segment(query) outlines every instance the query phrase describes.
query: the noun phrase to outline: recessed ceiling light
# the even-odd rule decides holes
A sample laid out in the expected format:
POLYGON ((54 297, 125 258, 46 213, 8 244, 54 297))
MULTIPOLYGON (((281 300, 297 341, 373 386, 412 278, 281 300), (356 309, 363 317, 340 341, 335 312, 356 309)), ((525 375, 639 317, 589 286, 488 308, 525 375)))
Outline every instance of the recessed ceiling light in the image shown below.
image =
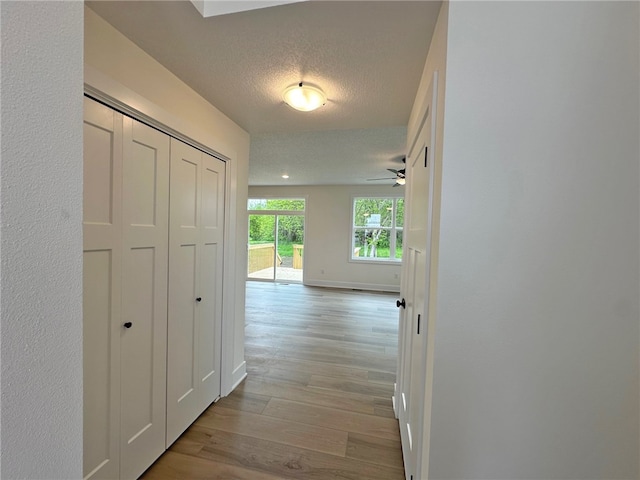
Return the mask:
POLYGON ((325 104, 327 99, 326 96, 322 90, 316 87, 308 85, 304 85, 301 81, 300 83, 289 87, 283 92, 283 98, 286 104, 299 111, 311 111, 316 109, 325 104))
POLYGON ((285 174, 283 175, 282 176, 283 179, 288 179, 289 177, 289 175, 285 174))

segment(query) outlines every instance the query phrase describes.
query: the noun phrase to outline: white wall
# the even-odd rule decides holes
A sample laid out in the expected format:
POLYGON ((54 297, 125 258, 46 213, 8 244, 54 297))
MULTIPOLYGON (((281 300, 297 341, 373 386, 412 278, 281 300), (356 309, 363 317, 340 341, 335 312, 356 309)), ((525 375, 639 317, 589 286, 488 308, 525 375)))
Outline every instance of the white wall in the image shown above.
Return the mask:
POLYGON ((352 196, 378 196, 382 195, 397 196, 404 191, 390 186, 315 186, 263 187, 249 187, 249 195, 254 198, 293 197, 307 197, 304 266, 304 284, 311 285, 386 291, 399 291, 401 266, 397 264, 377 264, 350 262, 351 240, 351 220, 352 196))
POLYGON ((639 4, 635 2, 450 2, 449 13, 440 246, 429 479, 536 479, 638 478, 639 428, 639 142, 639 4))
POLYGON ((0 477, 8 479, 69 479, 82 477, 82 89, 82 67, 83 5, 78 2, 17 2, 1 1, 0 5, 2 56, 0 92, 2 109, 0 244, 0 356, 1 360, 0 403, 0 477))
POLYGON ((179 79, 129 40, 90 9, 85 7, 85 81, 98 89, 105 85, 119 101, 157 120, 231 159, 227 164, 231 177, 231 216, 229 225, 231 233, 227 238, 227 258, 231 260, 231 268, 225 268, 225 305, 223 333, 225 354, 222 369, 223 382, 222 389, 223 395, 227 394, 245 375, 244 346, 244 287, 246 264, 246 249, 236 247, 244 244, 247 237, 246 199, 247 195, 249 151, 249 135, 212 105, 207 102, 179 79))

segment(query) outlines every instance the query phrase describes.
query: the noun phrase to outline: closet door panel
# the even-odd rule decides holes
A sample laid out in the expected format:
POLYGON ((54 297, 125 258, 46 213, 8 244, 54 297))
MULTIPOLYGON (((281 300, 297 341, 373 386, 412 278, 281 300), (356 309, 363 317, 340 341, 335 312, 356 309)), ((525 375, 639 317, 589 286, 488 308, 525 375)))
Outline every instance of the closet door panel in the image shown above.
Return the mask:
POLYGON ((218 244, 205 244, 202 249, 201 280, 202 302, 200 306, 200 326, 198 353, 199 378, 201 391, 200 398, 200 411, 206 409, 220 394, 220 341, 221 327, 218 309, 220 302, 217 296, 218 285, 217 272, 220 268, 218 244))
POLYGON ((221 329, 222 323, 222 279, 224 223, 225 163, 215 158, 203 153, 202 204, 202 262, 200 279, 202 296, 200 323, 199 348, 199 376, 201 384, 200 405, 201 411, 207 408, 220 394, 221 329))
POLYGON ((85 98, 85 116, 83 136, 84 150, 83 184, 85 193, 83 201, 83 209, 84 223, 94 225, 112 225, 114 220, 115 200, 113 194, 115 169, 119 167, 121 143, 121 129, 113 126, 116 118, 120 119, 119 115, 109 109, 85 98))
POLYGON ((199 224, 200 210, 199 206, 200 188, 200 152, 194 149, 188 149, 186 145, 172 141, 172 163, 171 194, 177 196, 172 203, 171 218, 178 228, 176 233, 183 237, 195 239, 198 237, 189 237, 197 234, 196 228, 199 224))
POLYGON ((122 255, 121 240, 121 185, 118 180, 122 173, 122 115, 89 99, 84 99, 84 124, 83 265, 83 390, 84 401, 83 422, 83 477, 94 479, 110 479, 119 477, 119 438, 117 434, 120 420, 119 355, 119 327, 121 316, 120 284, 122 255))
POLYGON ((196 245, 181 245, 178 251, 174 253, 176 267, 172 272, 172 279, 175 283, 172 299, 171 312, 175 314, 172 318, 170 333, 171 351, 169 359, 171 367, 176 370, 171 382, 174 403, 179 404, 187 400, 187 398, 196 387, 195 358, 197 333, 196 304, 195 298, 197 297, 196 286, 197 258, 196 245))
POLYGON ((200 237, 202 162, 201 152, 181 142, 171 139, 170 214, 169 240, 170 244, 169 263, 169 305, 168 328, 167 397, 167 447, 199 416, 198 360, 199 314, 202 294, 199 290, 199 281, 201 256, 200 237))
POLYGON ((125 117, 123 121, 124 138, 123 189, 123 278, 121 344, 121 456, 120 479, 137 478, 163 453, 165 445, 166 417, 166 372, 168 239, 169 137, 143 124, 125 117))

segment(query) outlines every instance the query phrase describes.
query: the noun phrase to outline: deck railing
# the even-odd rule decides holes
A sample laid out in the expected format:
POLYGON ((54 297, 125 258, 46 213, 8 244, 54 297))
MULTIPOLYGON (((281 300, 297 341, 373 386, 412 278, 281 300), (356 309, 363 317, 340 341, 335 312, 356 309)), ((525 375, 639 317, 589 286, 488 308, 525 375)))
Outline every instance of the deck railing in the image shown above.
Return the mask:
POLYGON ((251 273, 268 268, 273 268, 274 264, 275 250, 275 246, 274 242, 269 244, 255 244, 249 246, 248 265, 248 273, 251 273))

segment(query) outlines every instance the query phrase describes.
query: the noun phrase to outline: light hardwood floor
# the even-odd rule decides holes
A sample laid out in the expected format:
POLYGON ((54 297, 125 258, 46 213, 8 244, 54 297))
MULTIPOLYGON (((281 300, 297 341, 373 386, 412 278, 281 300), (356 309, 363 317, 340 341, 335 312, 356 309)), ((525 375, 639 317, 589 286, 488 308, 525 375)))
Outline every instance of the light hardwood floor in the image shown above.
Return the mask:
POLYGON ((257 282, 248 282, 246 308, 246 353, 248 377, 232 394, 211 406, 142 477, 146 480, 191 479, 257 480, 300 479, 326 480, 332 479, 385 480, 404 479, 398 426, 391 405, 397 358, 397 310, 395 306, 396 295, 257 282))

